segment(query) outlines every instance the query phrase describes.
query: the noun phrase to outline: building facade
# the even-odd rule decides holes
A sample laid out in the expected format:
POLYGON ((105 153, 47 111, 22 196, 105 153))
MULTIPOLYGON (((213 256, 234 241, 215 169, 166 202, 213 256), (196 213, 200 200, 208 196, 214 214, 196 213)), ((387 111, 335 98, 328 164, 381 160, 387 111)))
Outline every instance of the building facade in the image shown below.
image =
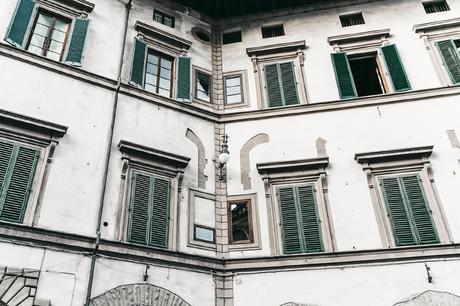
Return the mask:
POLYGON ((0 2, 0 174, 0 306, 191 305, 195 306, 368 305, 460 305, 460 190, 460 17, 460 2, 411 0, 301 1, 96 0, 5 0, 0 2))

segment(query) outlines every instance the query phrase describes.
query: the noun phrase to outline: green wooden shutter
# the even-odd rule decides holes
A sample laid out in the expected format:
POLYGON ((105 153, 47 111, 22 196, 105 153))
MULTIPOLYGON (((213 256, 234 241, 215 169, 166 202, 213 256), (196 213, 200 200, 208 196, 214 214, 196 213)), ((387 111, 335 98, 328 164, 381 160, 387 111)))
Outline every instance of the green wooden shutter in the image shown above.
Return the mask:
POLYGON ((6 37, 6 41, 17 47, 22 48, 25 36, 27 32, 30 21, 34 10, 35 4, 35 0, 19 0, 14 16, 12 20, 6 37))
POLYGON ((139 173, 134 172, 132 182, 132 190, 130 207, 129 212, 128 239, 129 242, 143 244, 147 244, 149 229, 148 227, 149 223, 149 202, 151 189, 150 186, 150 177, 139 173))
POLYGON ((150 235, 150 245, 158 247, 167 248, 168 246, 169 222, 169 213, 170 191, 170 181, 158 178, 154 178, 153 187, 153 195, 151 208, 152 208, 151 216, 150 235))
POLYGON ((447 70, 453 83, 460 83, 460 54, 452 40, 447 40, 443 41, 437 42, 437 46, 443 59, 443 63, 447 70))
POLYGON ((190 102, 192 101, 191 70, 191 57, 181 56, 177 58, 177 92, 176 96, 177 100, 184 102, 190 102))
POLYGON ((2 181, 1 185, 0 206, 0 220, 19 223, 22 223, 27 206, 31 190, 37 164, 39 157, 39 150, 1 142, 0 145, 1 149, 0 158, 0 177, 2 181))
POLYGON ((282 88, 279 75, 278 64, 272 64, 268 65, 264 65, 265 87, 267 95, 267 102, 269 107, 277 107, 283 105, 283 95, 282 88))
POLYGON ((131 75, 130 84, 143 88, 144 82, 145 70, 147 51, 147 44, 139 39, 135 38, 134 43, 134 50, 131 71, 131 75))
POLYGON ((384 57, 388 71, 390 75, 393 85, 395 91, 398 92, 409 90, 411 89, 411 87, 408 79, 403 65, 398 52, 396 45, 392 44, 381 48, 381 51, 384 57))
POLYGON ((294 188, 280 188, 278 191, 278 199, 280 211, 280 217, 283 241, 284 254, 302 253, 303 249, 302 244, 302 240, 300 234, 300 227, 296 204, 296 200, 294 188))
POLYGON ((421 181, 418 175, 401 177, 402 183, 404 187, 407 201, 410 207, 412 218, 416 231, 419 244, 431 244, 439 242, 436 229, 432 219, 432 212, 428 205, 425 194, 421 185, 421 181))
POLYGON ((340 98, 342 99, 353 98, 357 96, 356 90, 351 70, 346 53, 342 52, 336 53, 331 54, 331 56, 335 73, 337 85, 339 90, 340 98))
POLYGON ((297 83, 295 75, 294 64, 293 62, 287 62, 283 63, 279 63, 279 67, 281 79, 281 82, 283 90, 284 105, 294 105, 299 103, 298 95, 297 90, 297 83))
POLYGON ((320 221, 317 208, 317 204, 314 187, 313 185, 297 187, 299 203, 301 214, 301 218, 303 231, 304 243, 304 252, 319 252, 323 251, 321 228, 320 221))
POLYGON ((77 66, 81 66, 86 38, 90 21, 87 19, 79 18, 74 19, 74 25, 72 34, 68 50, 66 59, 66 63, 77 66))

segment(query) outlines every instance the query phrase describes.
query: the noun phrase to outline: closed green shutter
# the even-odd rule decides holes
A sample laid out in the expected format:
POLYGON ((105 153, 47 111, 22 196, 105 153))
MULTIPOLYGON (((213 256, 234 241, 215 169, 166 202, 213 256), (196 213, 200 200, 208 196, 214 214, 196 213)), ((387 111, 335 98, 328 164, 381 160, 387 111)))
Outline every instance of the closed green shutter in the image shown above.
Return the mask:
POLYGON ((340 98, 342 99, 353 98, 357 96, 356 90, 351 70, 346 53, 342 52, 336 53, 331 54, 331 56, 335 73, 337 85, 339 90, 340 98))
POLYGON ((131 75, 130 84, 143 88, 144 82, 145 69, 147 52, 147 44, 139 39, 135 38, 134 43, 134 50, 131 71, 131 75))
POLYGON ((177 100, 184 102, 191 102, 192 98, 191 79, 191 58, 189 57, 181 56, 177 58, 177 94, 176 96, 177 100))
POLYGON ((282 96, 283 96, 281 85, 279 78, 278 69, 278 64, 271 64, 269 65, 265 65, 264 69, 265 77, 265 84, 267 95, 267 101, 269 107, 277 107, 283 105, 283 100, 282 96))
POLYGON ((306 185, 308 186, 281 188, 278 191, 278 198, 280 209, 281 224, 283 240, 284 254, 319 252, 323 251, 321 229, 314 189, 314 185, 306 185))
POLYGON ((454 84, 460 83, 460 54, 452 40, 446 40, 444 41, 437 42, 437 45, 443 60, 443 62, 450 76, 450 77, 454 84))
POLYGON ((381 51, 384 57, 388 71, 390 75, 393 85, 395 91, 398 92, 409 90, 411 89, 411 87, 408 79, 403 65, 398 52, 396 45, 392 44, 381 48, 381 51))
POLYGON ((294 105, 299 103, 297 88, 297 83, 295 75, 294 62, 285 62, 283 63, 264 65, 265 86, 267 98, 267 103, 269 107, 275 107, 287 105, 294 105))
POLYGON ((134 172, 133 176, 131 201, 129 213, 128 236, 128 241, 130 242, 164 248, 168 248, 169 222, 170 181, 134 172))
POLYGON ((295 105, 299 103, 297 91, 297 83, 295 75, 294 64, 293 62, 286 62, 281 64, 280 62, 279 67, 284 98, 284 105, 295 105))
POLYGON ((420 179, 418 175, 412 175, 408 176, 383 178, 380 181, 382 189, 395 240, 397 246, 437 243, 439 242, 434 224, 431 215, 431 211, 420 183, 420 179))
POLYGON ((0 207, 0 220, 19 223, 22 223, 31 191, 37 163, 39 158, 39 150, 8 143, 0 142, 0 176, 1 184, 0 207))
POLYGON ((82 62, 85 43, 86 38, 90 21, 88 19, 76 18, 74 24, 73 30, 70 42, 66 59, 66 63, 78 66, 80 66, 82 62))
POLYGON ((6 41, 12 44, 17 47, 22 48, 25 36, 28 29, 28 26, 35 7, 35 0, 19 0, 14 16, 12 20, 6 37, 6 41))

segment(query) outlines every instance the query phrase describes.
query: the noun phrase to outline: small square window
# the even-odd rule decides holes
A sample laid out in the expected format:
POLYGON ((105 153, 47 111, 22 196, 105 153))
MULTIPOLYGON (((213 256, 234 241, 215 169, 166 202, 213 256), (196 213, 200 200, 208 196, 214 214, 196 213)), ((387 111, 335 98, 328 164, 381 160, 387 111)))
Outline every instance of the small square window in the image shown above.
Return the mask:
POLYGON ((451 9, 446 1, 431 1, 433 2, 429 2, 423 3, 424 8, 426 13, 428 14, 442 12, 448 11, 451 9))
POLYGON ((363 24, 365 24, 364 18, 361 12, 356 14, 352 14, 339 16, 341 23, 342 27, 346 27, 358 25, 363 24))
POLYGON ((215 243, 215 229, 213 228, 203 226, 199 225, 195 225, 194 232, 194 239, 199 241, 203 241, 209 243, 215 243))
POLYGON ((241 75, 236 75, 238 76, 229 76, 224 78, 225 86, 225 101, 226 105, 231 105, 240 104, 244 102, 242 87, 242 79, 241 75))
POLYGON ((222 43, 224 44, 228 44, 237 43, 242 41, 242 35, 241 31, 233 31, 235 32, 223 33, 222 38, 222 43))
POLYGON ((253 243, 253 235, 251 219, 250 201, 240 201, 236 202, 229 202, 229 244, 242 243, 253 243))
POLYGON ((157 22, 172 28, 174 28, 175 24, 175 18, 162 12, 155 9, 154 11, 153 20, 157 22))
POLYGON ((211 101, 211 77, 210 75, 200 71, 196 70, 195 73, 195 98, 202 101, 209 102, 211 101))
POLYGON ((274 25, 276 26, 272 26, 262 27, 262 36, 265 40, 265 38, 270 38, 274 37, 283 36, 285 35, 284 26, 282 25, 274 25))

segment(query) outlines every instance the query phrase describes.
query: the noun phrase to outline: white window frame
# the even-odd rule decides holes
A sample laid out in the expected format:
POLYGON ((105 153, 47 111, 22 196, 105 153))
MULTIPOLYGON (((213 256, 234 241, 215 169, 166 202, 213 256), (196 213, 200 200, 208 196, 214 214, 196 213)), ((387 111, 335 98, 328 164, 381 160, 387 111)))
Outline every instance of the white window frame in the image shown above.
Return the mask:
POLYGON ((249 102, 249 93, 247 75, 247 71, 245 70, 241 70, 239 71, 235 71, 225 72, 223 75, 223 80, 224 102, 224 108, 227 109, 231 109, 244 108, 249 107, 250 103, 249 102), (227 78, 231 78, 233 77, 239 77, 241 81, 241 88, 242 102, 238 103, 231 104, 227 104, 226 85, 225 81, 227 78))

